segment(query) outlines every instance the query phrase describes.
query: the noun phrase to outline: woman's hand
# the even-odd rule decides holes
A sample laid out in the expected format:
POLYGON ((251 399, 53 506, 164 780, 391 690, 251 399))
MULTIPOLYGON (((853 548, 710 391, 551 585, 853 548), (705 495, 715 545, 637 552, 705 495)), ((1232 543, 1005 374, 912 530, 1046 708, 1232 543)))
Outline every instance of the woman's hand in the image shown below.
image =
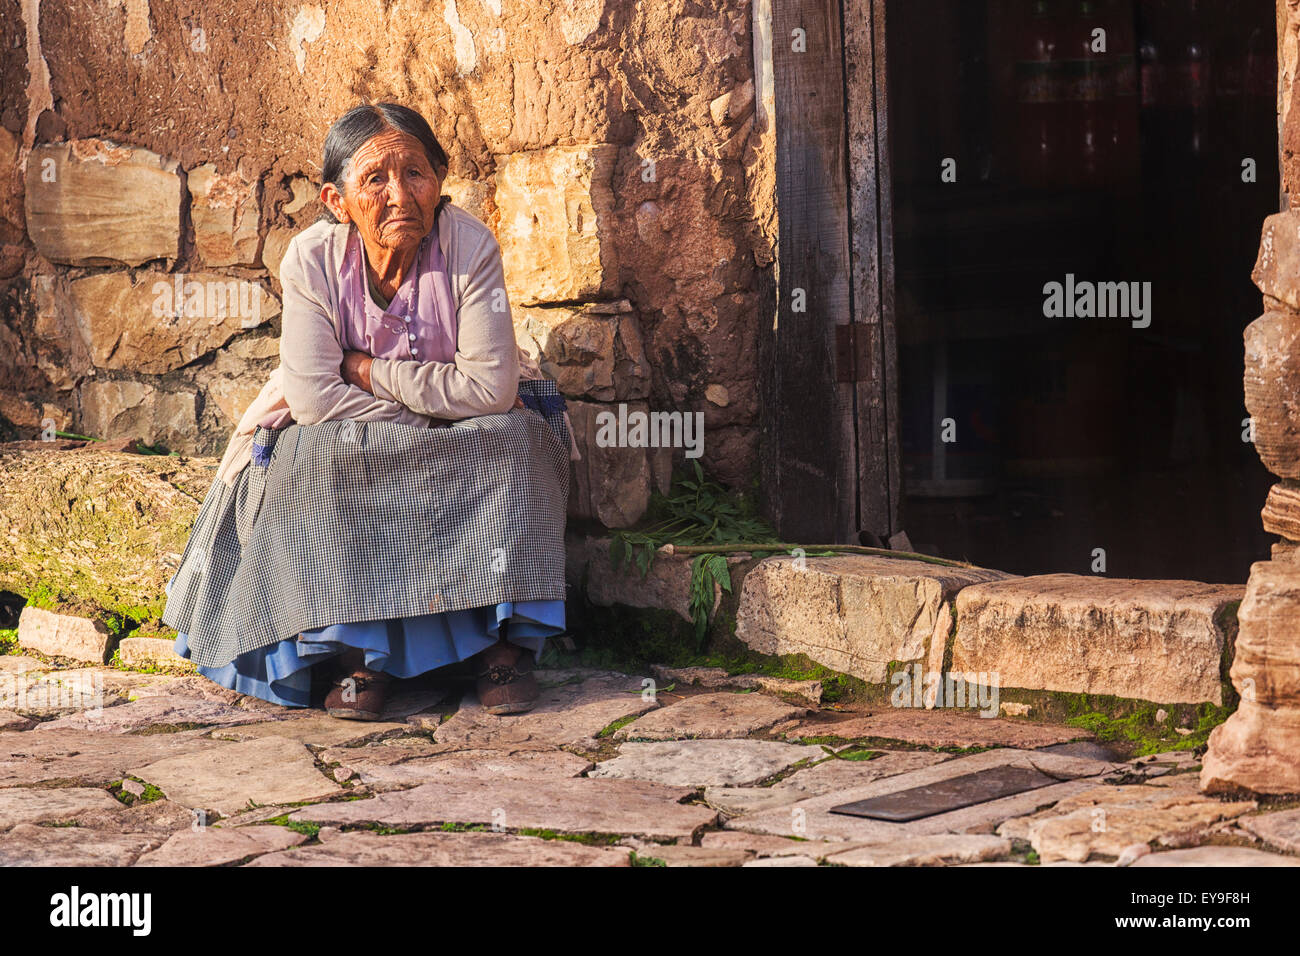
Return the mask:
POLYGON ((349 384, 360 388, 369 393, 373 394, 370 372, 373 358, 365 353, 354 351, 344 351, 341 369, 341 374, 344 381, 349 384))

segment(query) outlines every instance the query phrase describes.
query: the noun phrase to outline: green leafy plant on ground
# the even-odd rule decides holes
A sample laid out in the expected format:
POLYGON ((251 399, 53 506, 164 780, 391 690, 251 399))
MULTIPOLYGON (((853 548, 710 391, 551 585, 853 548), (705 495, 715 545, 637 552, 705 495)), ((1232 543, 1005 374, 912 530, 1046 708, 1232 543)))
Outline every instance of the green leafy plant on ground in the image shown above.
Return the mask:
POLYGON ((735 495, 706 476, 698 461, 693 461, 692 470, 676 475, 667 495, 654 494, 649 511, 649 523, 641 528, 613 531, 610 554, 615 567, 635 567, 643 577, 648 575, 657 550, 665 545, 684 546, 721 546, 717 552, 707 551, 696 554, 692 563, 690 606, 697 644, 703 646, 712 613, 717 587, 730 594, 731 580, 724 552, 728 544, 774 542, 776 532, 759 516, 752 500, 735 495))

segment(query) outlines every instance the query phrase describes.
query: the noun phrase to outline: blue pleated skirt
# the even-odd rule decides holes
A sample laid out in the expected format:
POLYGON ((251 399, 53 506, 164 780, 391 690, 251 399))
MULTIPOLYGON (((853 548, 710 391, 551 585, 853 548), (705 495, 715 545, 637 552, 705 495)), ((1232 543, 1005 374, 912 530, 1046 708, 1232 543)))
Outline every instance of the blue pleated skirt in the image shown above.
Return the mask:
MULTIPOLYGON (((502 623, 508 622, 507 639, 540 657, 546 638, 561 634, 565 628, 565 604, 561 600, 510 603, 427 615, 334 625, 305 631, 302 635, 242 654, 223 667, 198 667, 199 673, 223 687, 285 706, 310 707, 311 665, 334 658, 352 648, 364 651, 365 667, 401 678, 413 677, 467 659, 497 642, 502 623)), ((188 641, 181 633, 174 644, 177 655, 189 659, 188 641)))

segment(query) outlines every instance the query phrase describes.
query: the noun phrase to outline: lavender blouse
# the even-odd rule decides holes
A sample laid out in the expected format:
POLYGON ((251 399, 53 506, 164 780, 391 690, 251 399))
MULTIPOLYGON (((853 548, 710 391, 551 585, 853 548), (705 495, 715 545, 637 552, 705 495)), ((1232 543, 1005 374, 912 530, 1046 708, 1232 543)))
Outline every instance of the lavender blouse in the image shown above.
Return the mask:
POLYGON ((369 294, 363 245, 356 229, 350 230, 341 268, 340 287, 343 293, 340 306, 345 349, 363 352, 375 358, 446 362, 454 361, 457 344, 457 320, 444 258, 438 240, 438 216, 434 226, 420 244, 415 269, 407 275, 386 309, 377 305, 369 294))

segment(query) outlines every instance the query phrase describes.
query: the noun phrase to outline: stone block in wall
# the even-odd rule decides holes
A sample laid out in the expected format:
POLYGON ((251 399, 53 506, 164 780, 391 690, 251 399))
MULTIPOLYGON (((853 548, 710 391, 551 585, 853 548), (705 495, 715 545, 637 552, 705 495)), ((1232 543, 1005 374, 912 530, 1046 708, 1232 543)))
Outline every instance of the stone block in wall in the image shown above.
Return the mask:
POLYGON ((56 389, 65 390, 72 388, 76 382, 91 372, 93 367, 84 328, 78 321, 65 276, 38 274, 31 277, 30 286, 35 306, 34 341, 37 365, 56 389))
POLYGON ((1300 478, 1300 315, 1269 311, 1249 325, 1244 333, 1245 355, 1244 380, 1245 402, 1254 424, 1254 443, 1256 451, 1267 468, 1279 477, 1300 478))
POLYGON ((25 230, 25 219, 23 209, 23 179, 19 163, 21 142, 16 136, 0 125, 0 241, 9 242, 17 240, 25 230))
MULTIPOLYGON (((580 401, 568 401, 568 409, 576 440, 583 460, 572 462, 568 514, 573 518, 598 520, 607 528, 631 527, 645 513, 653 488, 666 491, 666 479, 670 472, 672 448, 620 447, 616 445, 602 447, 597 439, 599 428, 597 419, 601 412, 617 413, 616 408, 580 401)), ((648 410, 643 402, 627 404, 629 414, 648 410)))
POLYGON ((613 143, 579 146, 558 146, 507 155, 498 159, 495 200, 500 217, 497 233, 501 245, 508 291, 512 302, 523 305, 609 297, 617 291, 618 273, 611 223, 614 200, 611 182, 618 149, 613 143))
POLYGON ((1264 220, 1260 247, 1252 274, 1253 281, 1268 300, 1275 300, 1291 311, 1300 312, 1300 210, 1291 210, 1269 216, 1264 220))
POLYGON ((451 197, 451 202, 495 230, 499 217, 495 201, 493 185, 489 182, 459 178, 449 173, 443 182, 441 192, 451 197))
POLYGON ((1241 695, 1270 706, 1300 706, 1300 567, 1293 562, 1263 561, 1252 565, 1244 599, 1238 612, 1239 627, 1230 678, 1241 695))
POLYGON ((1300 561, 1300 542, 1285 538, 1273 543, 1270 550, 1271 559, 1275 561, 1290 562, 1300 561))
POLYGON ((34 148, 27 161, 24 198, 27 232, 41 255, 54 262, 75 265, 123 264, 135 267, 154 259, 178 258, 183 187, 177 164, 145 149, 116 146, 102 140, 88 139, 34 148))
POLYGON ((591 398, 600 401, 639 399, 648 397, 650 389, 650 370, 645 355, 638 321, 626 299, 614 304, 621 310, 600 311, 584 306, 515 307, 513 316, 518 344, 537 361, 547 376, 555 380, 560 391, 567 396, 591 398))
POLYGON ((1300 539, 1300 483, 1288 480, 1275 484, 1271 487, 1261 514, 1262 524, 1265 530, 1292 539, 1300 539))
POLYGON ((644 578, 636 568, 625 565, 615 566, 610 555, 610 539, 586 536, 570 536, 566 541, 566 575, 575 585, 585 578, 587 599, 593 604, 603 607, 618 605, 639 608, 671 610, 688 622, 693 620, 690 609, 690 599, 693 556, 684 556, 657 554, 644 578))
POLYGON ((194 380, 211 404, 216 406, 232 429, 263 388, 273 363, 268 361, 279 357, 279 337, 240 335, 225 348, 218 351, 213 361, 197 371, 194 380))
POLYGON ((1200 789, 1212 793, 1228 793, 1240 791, 1280 795, 1300 794, 1300 762, 1295 756, 1300 750, 1300 705, 1275 706, 1242 699, 1234 713, 1211 733, 1200 776, 1200 789))
POLYGON ((193 390, 166 391, 146 383, 134 381, 88 380, 80 385, 81 413, 80 430, 91 437, 108 438, 123 436, 137 436, 150 445, 161 443, 168 448, 191 448, 199 438, 198 409, 198 393, 193 390))
POLYGON ((952 659, 952 671, 997 673, 1000 687, 1107 695, 1164 703, 1222 703, 1222 658, 1232 622, 1223 620, 1229 606, 1243 597, 1244 587, 1184 581, 1116 579, 1053 573, 971 586, 957 595, 957 630, 952 659))
POLYGON ((208 163, 189 170, 187 182, 191 196, 191 217, 194 228, 196 249, 203 262, 210 266, 253 265, 258 262, 260 208, 259 203, 260 183, 246 179, 239 170, 223 175, 218 174, 215 164, 208 163))
POLYGON ((101 621, 76 615, 59 613, 27 605, 19 616, 18 643, 21 648, 46 655, 99 664, 107 662, 116 644, 116 638, 101 621))
POLYGON ((772 557, 761 562, 744 578, 737 614, 736 638, 763 654, 802 654, 832 669, 877 684, 888 680, 890 662, 942 662, 944 645, 951 630, 951 600, 965 588, 979 583, 1005 579, 1009 575, 993 570, 944 566, 915 560, 866 555, 847 555, 830 557, 772 557))
POLYGON ((183 274, 108 272, 71 281, 68 292, 96 367, 159 374, 178 368, 219 347, 244 330, 258 327, 280 313, 279 301, 259 283, 210 272, 183 274))
POLYGON ((275 279, 279 282, 279 271, 281 262, 290 242, 299 230, 276 225, 270 229, 264 241, 261 256, 262 264, 275 279))
POLYGON ((71 411, 66 407, 45 401, 39 396, 4 390, 0 390, 0 416, 14 426, 27 433, 22 437, 35 438, 45 427, 45 423, 51 423, 56 430, 66 431, 71 427, 72 419, 71 411))

